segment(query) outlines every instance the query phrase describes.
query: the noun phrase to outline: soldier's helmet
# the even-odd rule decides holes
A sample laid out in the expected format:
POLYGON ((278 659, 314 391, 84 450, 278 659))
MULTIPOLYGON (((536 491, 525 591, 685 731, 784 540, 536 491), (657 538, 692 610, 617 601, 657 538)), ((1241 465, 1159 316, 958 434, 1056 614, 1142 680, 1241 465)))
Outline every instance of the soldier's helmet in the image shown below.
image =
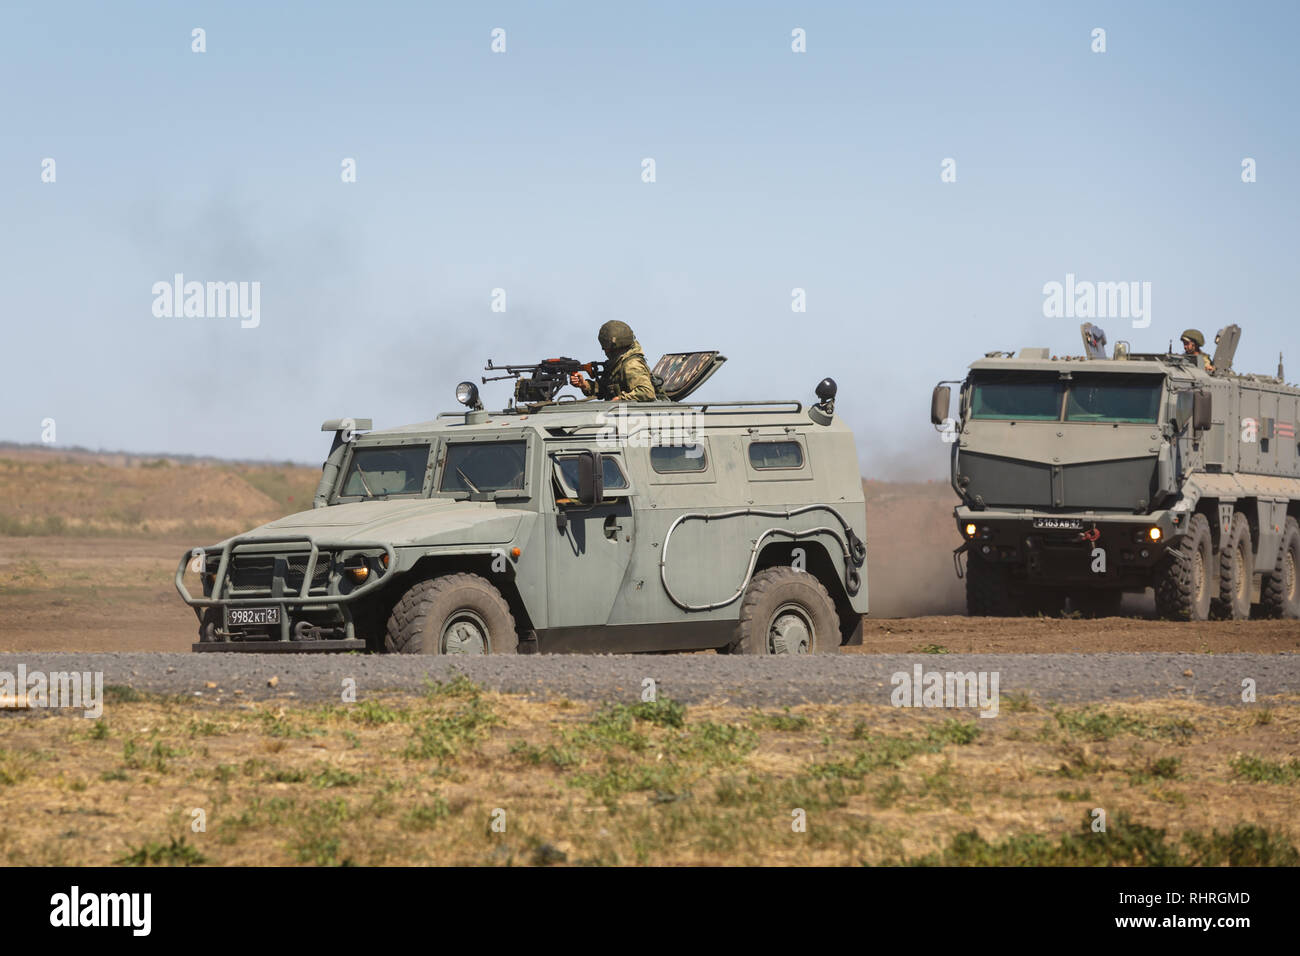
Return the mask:
POLYGON ((598 342, 607 355, 620 351, 629 347, 634 343, 635 339, 633 331, 626 323, 616 320, 611 320, 604 323, 600 328, 598 334, 598 342))
POLYGON ((1202 332, 1196 329, 1187 329, 1182 334, 1180 338, 1184 341, 1192 341, 1198 348, 1203 348, 1205 344, 1205 338, 1202 332))

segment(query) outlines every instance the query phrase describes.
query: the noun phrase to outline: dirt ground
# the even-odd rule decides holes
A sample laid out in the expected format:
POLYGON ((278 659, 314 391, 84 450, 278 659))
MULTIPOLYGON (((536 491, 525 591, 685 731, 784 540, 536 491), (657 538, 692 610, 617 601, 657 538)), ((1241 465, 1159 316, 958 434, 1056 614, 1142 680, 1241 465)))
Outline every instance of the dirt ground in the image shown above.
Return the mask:
MULTIPOLYGON (((80 537, 61 535, 34 537, 0 537, 0 651, 185 651, 191 646, 197 626, 193 612, 182 604, 171 583, 175 567, 194 539, 159 537, 80 537)), ((1276 653, 1300 651, 1300 623, 1280 621, 1174 623, 1136 618, 1114 618, 1101 621, 1034 619, 974 619, 954 614, 892 619, 873 616, 866 621, 863 647, 848 649, 852 653, 927 652, 931 653, 1159 651, 1217 653, 1242 652, 1276 653)), ((889 600, 873 598, 873 606, 890 607, 889 600)))

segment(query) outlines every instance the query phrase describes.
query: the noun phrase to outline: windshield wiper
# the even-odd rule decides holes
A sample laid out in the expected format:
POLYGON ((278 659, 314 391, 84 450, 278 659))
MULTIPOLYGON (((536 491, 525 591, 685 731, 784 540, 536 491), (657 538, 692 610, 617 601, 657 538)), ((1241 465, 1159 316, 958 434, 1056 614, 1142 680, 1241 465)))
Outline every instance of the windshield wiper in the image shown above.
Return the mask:
POLYGON ((355 468, 368 497, 377 497, 370 488, 366 479, 365 474, 359 463, 354 463, 355 468))
POLYGON ((456 473, 465 485, 467 485, 472 492, 480 494, 482 493, 478 487, 473 483, 459 467, 456 468, 456 473))

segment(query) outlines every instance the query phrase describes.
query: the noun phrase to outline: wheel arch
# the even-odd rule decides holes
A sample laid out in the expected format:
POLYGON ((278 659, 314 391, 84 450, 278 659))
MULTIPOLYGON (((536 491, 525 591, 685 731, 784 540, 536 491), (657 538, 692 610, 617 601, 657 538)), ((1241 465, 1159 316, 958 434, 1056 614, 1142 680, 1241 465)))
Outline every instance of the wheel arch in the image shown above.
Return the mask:
POLYGON ((795 541, 774 541, 765 545, 758 555, 754 573, 778 566, 793 566, 795 548, 803 548, 805 555, 805 571, 813 575, 826 589, 834 604, 841 634, 841 645, 861 642, 862 615, 854 609, 843 578, 840 566, 833 558, 823 542, 812 538, 795 541))

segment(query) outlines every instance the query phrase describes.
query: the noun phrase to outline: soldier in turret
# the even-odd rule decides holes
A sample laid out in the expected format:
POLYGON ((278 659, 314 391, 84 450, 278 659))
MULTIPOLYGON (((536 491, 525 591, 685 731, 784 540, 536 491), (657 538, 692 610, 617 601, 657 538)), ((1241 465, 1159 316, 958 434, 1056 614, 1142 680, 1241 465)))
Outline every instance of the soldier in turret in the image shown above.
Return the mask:
POLYGON ((1196 329, 1187 329, 1181 334, 1181 339, 1184 349, 1185 355, 1196 358, 1206 371, 1213 372, 1214 368, 1211 357, 1203 351, 1205 338, 1202 332, 1196 329))
POLYGON ((666 401, 667 397, 651 372, 641 346, 636 340, 632 329, 624 322, 612 319, 601 326, 598 333, 598 342, 609 360, 600 377, 594 381, 587 380, 579 371, 570 374, 570 385, 580 389, 587 396, 614 401, 666 401))

